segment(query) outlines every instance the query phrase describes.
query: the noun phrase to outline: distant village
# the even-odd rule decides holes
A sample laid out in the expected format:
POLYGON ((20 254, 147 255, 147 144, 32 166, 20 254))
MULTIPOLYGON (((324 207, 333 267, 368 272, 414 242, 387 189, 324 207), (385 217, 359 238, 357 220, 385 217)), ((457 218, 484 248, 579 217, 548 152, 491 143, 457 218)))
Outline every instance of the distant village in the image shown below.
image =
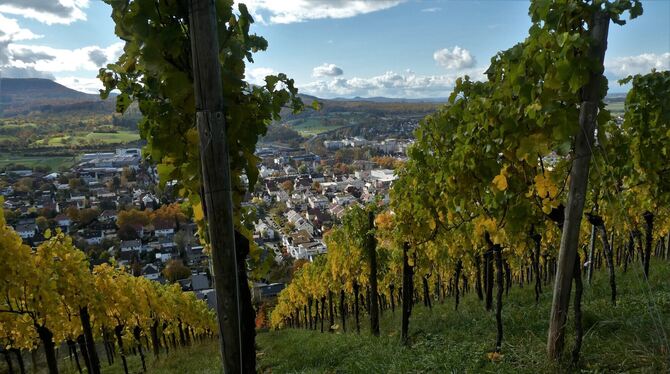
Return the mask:
MULTIPOLYGON (((172 182, 160 189, 156 169, 144 161, 140 148, 119 148, 114 151, 82 154, 77 164, 69 170, 54 172, 36 169, 11 169, 0 174, 0 187, 6 218, 26 244, 34 247, 45 241, 44 231, 60 229, 71 236, 76 246, 88 254, 91 264, 111 262, 127 267, 132 274, 160 282, 179 282, 184 290, 191 291, 215 307, 208 259, 199 240, 195 223, 181 211, 172 182)), ((270 300, 279 293, 297 265, 328 252, 323 240, 324 233, 339 222, 349 207, 374 201, 389 202, 389 188, 396 178, 391 166, 403 161, 410 141, 391 139, 380 141, 370 141, 356 137, 349 139, 323 141, 323 145, 329 152, 348 147, 365 148, 369 157, 351 161, 317 155, 302 148, 291 148, 279 145, 261 145, 256 152, 260 158, 258 183, 249 192, 244 206, 255 210, 254 240, 266 257, 272 257, 274 269, 252 288, 255 302, 270 300)))

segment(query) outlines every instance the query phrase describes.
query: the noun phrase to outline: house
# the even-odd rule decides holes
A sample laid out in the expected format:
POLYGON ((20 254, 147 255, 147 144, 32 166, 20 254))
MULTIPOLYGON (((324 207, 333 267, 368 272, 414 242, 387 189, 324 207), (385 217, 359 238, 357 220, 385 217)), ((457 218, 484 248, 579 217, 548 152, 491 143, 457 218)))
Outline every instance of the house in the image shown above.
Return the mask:
POLYGON ((100 214, 99 219, 102 222, 116 222, 116 221, 118 217, 117 212, 112 210, 105 210, 100 214))
POLYGON ((146 264, 142 269, 142 276, 150 280, 157 280, 161 275, 160 271, 159 270, 155 265, 151 264, 146 264))
POLYGON ((374 182, 376 186, 387 186, 389 185, 398 178, 393 170, 385 169, 375 169, 371 170, 370 177, 373 182, 374 182))
POLYGON ((164 263, 168 261, 172 258, 172 254, 170 253, 165 253, 159 252, 155 254, 156 259, 159 260, 164 263))
POLYGON ((72 221, 71 220, 67 215, 61 214, 54 218, 54 222, 55 222, 57 226, 59 226, 63 232, 68 233, 71 225, 72 225, 72 221))
POLYGON ((322 195, 313 195, 315 196, 310 196, 308 199, 309 206, 313 209, 320 208, 326 208, 329 204, 329 199, 322 195))
POLYGON ((213 310, 216 310, 216 293, 214 289, 203 289, 205 290, 194 291, 197 299, 206 301, 209 308, 213 310))
POLYGON ((120 248, 121 252, 136 251, 140 251, 142 248, 142 244, 140 240, 124 240, 126 241, 121 241, 120 246, 120 248))
POLYGON ((259 234, 262 238, 267 239, 274 239, 275 235, 274 231, 269 225, 264 222, 260 220, 259 221, 255 223, 255 232, 259 234))
POLYGON ((204 273, 199 273, 195 274, 192 274, 191 279, 191 286, 193 291, 197 291, 202 290, 209 289, 211 288, 210 281, 206 274, 204 273))
POLYGON ((161 236, 158 241, 160 249, 165 250, 170 250, 176 247, 176 244, 172 238, 173 237, 165 236, 161 236))
POLYGON ((23 239, 27 239, 32 238, 36 235, 38 229, 36 225, 33 223, 29 223, 31 224, 26 224, 16 225, 15 230, 19 236, 23 239))
POLYGON ((168 220, 157 220, 154 224, 154 235, 158 237, 162 237, 174 235, 175 229, 175 225, 174 221, 168 220))
POLYGON ((325 247, 320 241, 315 241, 310 233, 305 230, 300 230, 290 235, 282 237, 282 243, 287 250, 290 256, 294 257, 296 259, 308 259, 311 261, 313 256, 327 252, 325 247))
POLYGON ((84 230, 84 231, 80 233, 80 236, 88 243, 86 244, 93 245, 100 244, 105 237, 103 231, 99 230, 84 230))
POLYGON ((253 301, 259 303, 264 300, 276 298, 281 291, 285 288, 285 283, 273 283, 269 284, 263 283, 254 283, 252 290, 252 297, 253 301))
POLYGON ((330 216, 321 209, 317 208, 313 208, 315 209, 308 209, 307 214, 307 219, 311 221, 313 225, 318 227, 323 225, 324 223, 331 222, 331 220, 330 216))

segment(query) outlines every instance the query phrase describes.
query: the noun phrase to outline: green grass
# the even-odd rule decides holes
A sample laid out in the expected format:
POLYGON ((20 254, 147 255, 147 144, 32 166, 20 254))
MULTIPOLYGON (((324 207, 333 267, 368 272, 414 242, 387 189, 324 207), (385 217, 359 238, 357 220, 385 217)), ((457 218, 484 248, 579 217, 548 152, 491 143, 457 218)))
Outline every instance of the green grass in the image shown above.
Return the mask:
POLYGON ((304 122, 297 124, 293 124, 292 128, 297 131, 304 136, 308 136, 317 135, 321 133, 334 130, 348 125, 347 124, 335 125, 326 126, 322 118, 308 118, 304 122))
MULTIPOLYGON (((549 311, 551 300, 551 288, 545 287, 539 305, 535 305, 532 287, 514 287, 504 299, 503 313, 504 337, 501 362, 492 363, 486 354, 493 350, 495 342, 495 319, 493 313, 485 312, 482 304, 474 294, 466 295, 458 311, 454 311, 452 298, 430 310, 421 305, 414 308, 410 323, 410 348, 399 345, 400 313, 397 309, 394 315, 386 311, 381 322, 382 337, 373 338, 364 330, 360 336, 352 333, 340 334, 321 334, 317 332, 301 330, 286 330, 261 334, 257 338, 261 349, 259 364, 261 369, 276 372, 295 372, 314 373, 329 372, 374 373, 441 372, 565 372, 575 368, 555 366, 547 361, 545 351, 549 311)), ((583 297, 584 329, 585 333, 579 369, 589 372, 667 372, 670 368, 670 356, 663 349, 663 328, 654 324, 652 316, 662 323, 666 332, 670 332, 670 284, 666 281, 670 275, 668 264, 655 263, 652 267, 650 283, 654 294, 648 299, 645 294, 646 287, 639 272, 630 270, 626 275, 617 272, 620 297, 617 307, 610 306, 607 273, 603 271, 594 275, 594 285, 586 288, 583 297)), ((572 323, 569 319, 566 354, 573 347, 572 323)), ((347 323, 348 330, 353 326, 350 319, 347 323)), ((367 326, 368 320, 362 320, 362 326, 367 326)))
POLYGON ((34 145, 43 146, 51 146, 55 147, 68 146, 79 146, 89 144, 122 144, 134 141, 140 139, 139 133, 132 131, 119 131, 115 133, 92 132, 90 133, 81 133, 74 135, 56 136, 43 139, 36 141, 34 145))
MULTIPOLYGON (((147 372, 152 373, 167 373, 182 374, 189 373, 208 374, 221 373, 221 363, 218 349, 218 341, 213 341, 209 342, 197 343, 192 346, 181 348, 177 350, 171 350, 167 356, 163 354, 156 360, 151 352, 145 352, 146 360, 147 372)), ((119 374, 124 373, 121 358, 117 355, 113 365, 109 366, 103 350, 100 357, 101 363, 101 372, 104 374, 119 374)), ((78 372, 74 363, 64 356, 68 352, 62 352, 59 367, 62 373, 69 374, 73 374, 78 372)), ((127 358, 129 373, 142 373, 141 361, 138 355, 129 354, 127 358)), ((80 364, 85 373, 85 364, 80 356, 80 364)))
MULTIPOLYGON (((624 274, 617 268, 618 302, 616 307, 610 306, 607 271, 596 272, 592 286, 586 286, 583 298, 584 328, 585 333, 580 364, 577 368, 562 364, 553 364, 547 360, 545 352, 547 323, 551 298, 551 286, 544 286, 540 302, 536 306, 532 287, 513 287, 503 306, 504 336, 501 361, 491 362, 486 355, 495 347, 495 320, 493 312, 486 312, 474 293, 465 296, 458 311, 454 311, 452 297, 430 310, 422 305, 415 306, 410 323, 410 347, 399 344, 400 311, 385 311, 381 320, 381 337, 369 336, 367 314, 361 317, 362 334, 351 333, 353 320, 347 319, 348 332, 333 334, 294 329, 257 333, 259 371, 269 373, 409 373, 483 372, 522 373, 573 372, 600 373, 609 372, 660 373, 670 371, 670 357, 664 347, 663 329, 670 331, 670 263, 654 261, 651 268, 650 287, 646 286, 638 266, 624 274)), ((152 373, 218 373, 220 368, 217 342, 213 342, 175 351, 155 362, 151 356, 148 360, 148 371, 152 373)), ((566 362, 573 342, 571 314, 566 339, 566 362)), ((103 373, 123 373, 119 359, 112 367, 103 364, 103 373)), ((129 358, 131 372, 139 372, 139 359, 134 355, 129 358)), ((63 361, 64 372, 68 373, 68 363, 63 361)))
POLYGON ((606 108, 613 114, 619 115, 623 115, 624 111, 624 102, 614 102, 610 103, 607 103, 606 108))
POLYGON ((49 167, 54 171, 58 170, 62 167, 70 168, 76 161, 75 157, 61 156, 29 156, 6 154, 0 154, 0 170, 10 164, 21 165, 31 168, 38 166, 45 166, 49 167))

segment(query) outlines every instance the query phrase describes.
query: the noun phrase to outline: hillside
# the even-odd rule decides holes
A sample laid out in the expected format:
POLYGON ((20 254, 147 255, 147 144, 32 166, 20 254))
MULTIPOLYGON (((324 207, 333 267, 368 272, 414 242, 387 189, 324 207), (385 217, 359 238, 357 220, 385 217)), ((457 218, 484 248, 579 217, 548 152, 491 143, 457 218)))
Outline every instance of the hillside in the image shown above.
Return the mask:
MULTIPOLYGON (((418 304, 414 306, 410 323, 410 347, 404 347, 399 343, 400 309, 383 311, 381 322, 381 337, 369 336, 367 315, 361 314, 361 335, 352 332, 353 321, 347 319, 347 333, 323 333, 301 329, 290 329, 257 333, 259 373, 394 373, 494 372, 511 373, 588 372, 624 372, 657 373, 670 371, 670 357, 664 335, 670 330, 670 265, 667 261, 652 261, 652 270, 648 286, 642 279, 641 269, 637 267, 625 273, 617 269, 620 297, 616 308, 610 305, 606 270, 594 273, 593 286, 585 286, 582 304, 585 331, 579 367, 557 366, 548 361, 545 354, 547 324, 551 299, 551 286, 545 286, 539 304, 535 304, 532 287, 513 287, 505 298, 503 307, 504 335, 501 357, 493 362, 486 354, 493 349, 495 338, 495 313, 486 311, 474 292, 464 296, 458 311, 454 311, 454 299, 449 298, 430 309, 418 304)), ((171 350, 168 356, 148 361, 148 373, 220 373, 217 341, 206 341, 182 350, 171 350)), ((573 342, 571 313, 566 340, 566 356, 570 353, 573 342)), ((119 362, 109 366, 104 363, 103 373, 123 373, 119 362)), ((140 366, 138 355, 130 358, 130 370, 135 373, 140 366)), ((75 373, 71 365, 69 371, 64 367, 66 373, 75 373)))
POLYGON ((112 101, 106 102, 101 100, 98 95, 88 94, 71 89, 48 79, 28 78, 1 78, 0 83, 0 117, 10 117, 35 113, 62 113, 67 112, 100 113, 111 113, 114 107, 112 101))

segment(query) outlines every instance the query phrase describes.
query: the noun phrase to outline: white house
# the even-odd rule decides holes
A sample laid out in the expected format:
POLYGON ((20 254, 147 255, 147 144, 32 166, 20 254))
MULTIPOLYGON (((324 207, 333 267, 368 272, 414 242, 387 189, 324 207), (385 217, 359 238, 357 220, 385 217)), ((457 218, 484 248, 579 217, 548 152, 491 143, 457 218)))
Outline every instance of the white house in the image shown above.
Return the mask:
POLYGON ((19 225, 15 227, 15 230, 19 236, 23 239, 33 238, 36 234, 38 227, 34 224, 22 224, 24 225, 19 225))
POLYGON ((170 253, 156 253, 156 259, 162 261, 160 262, 165 262, 169 261, 172 257, 172 254, 170 253))
POLYGON ((87 243, 87 244, 92 245, 100 244, 104 238, 104 234, 102 230, 90 230, 82 233, 81 236, 87 243))
POLYGON ((142 244, 140 240, 124 240, 126 241, 121 241, 120 246, 120 250, 123 252, 136 251, 140 251, 142 248, 142 244))
POLYGON ((154 235, 158 237, 162 237, 174 235, 175 231, 175 226, 174 222, 170 221, 159 221, 154 224, 154 235))
POLYGON ((156 280, 161 276, 160 272, 156 266, 152 264, 146 264, 142 269, 142 276, 150 280, 156 280))

